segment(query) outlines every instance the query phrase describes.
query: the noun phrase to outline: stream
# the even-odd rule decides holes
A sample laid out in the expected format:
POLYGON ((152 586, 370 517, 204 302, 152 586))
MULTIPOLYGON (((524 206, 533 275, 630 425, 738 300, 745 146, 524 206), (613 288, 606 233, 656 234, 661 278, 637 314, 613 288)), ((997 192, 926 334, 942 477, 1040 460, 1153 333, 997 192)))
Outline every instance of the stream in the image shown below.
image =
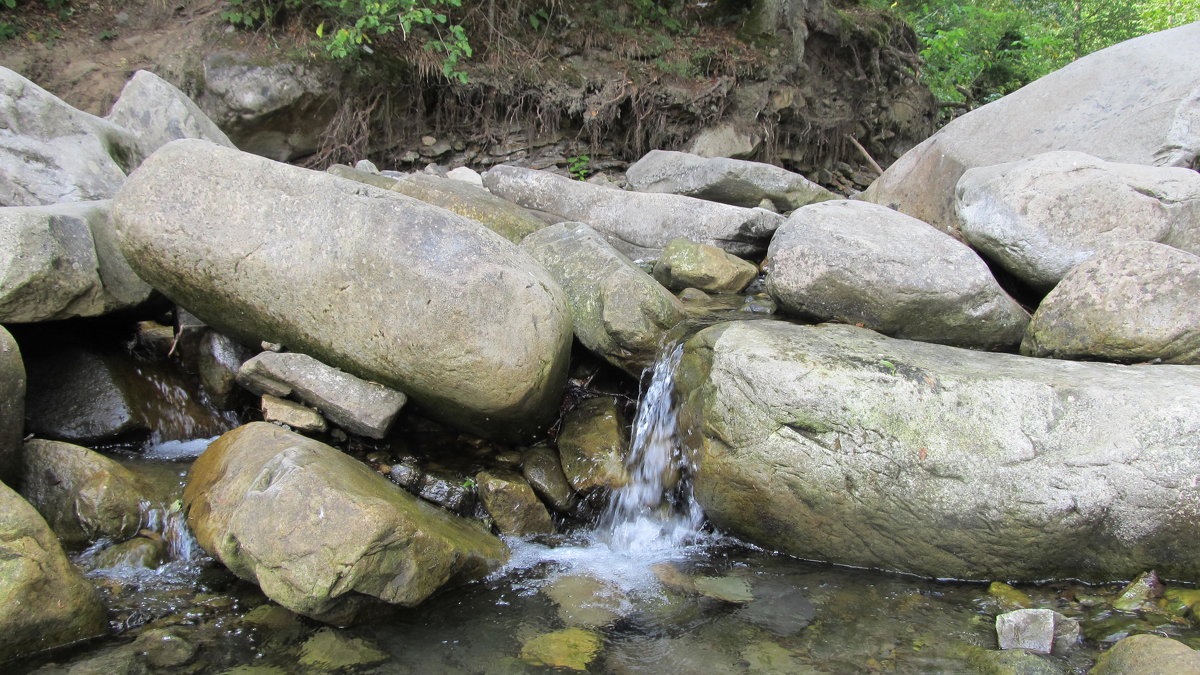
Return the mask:
MULTIPOLYGON (((1013 609, 1010 598, 981 584, 939 581, 803 561, 751 546, 710 529, 690 492, 691 454, 679 441, 673 380, 683 346, 668 346, 646 378, 638 405, 628 466, 631 479, 590 522, 561 525, 559 535, 505 539, 513 552, 509 563, 485 580, 435 596, 417 608, 395 611, 350 628, 331 628, 286 611, 206 557, 188 533, 178 500, 191 462, 213 438, 153 438, 142 447, 108 450, 124 464, 164 488, 165 500, 144 510, 143 527, 166 540, 169 559, 155 569, 125 565, 95 569, 96 555, 112 542, 100 542, 73 557, 102 592, 108 607, 113 636, 9 664, 11 673, 488 673, 592 672, 597 673, 863 673, 997 672, 1086 673, 1101 649, 1129 633, 1154 632, 1200 648, 1200 630, 1166 614, 1115 611, 1109 602, 1124 585, 1092 586, 1060 581, 1020 587, 1028 606, 1053 609, 1080 622, 1084 641, 1053 656, 997 651, 995 615, 1013 609)), ((171 388, 172 401, 184 395, 171 388)))

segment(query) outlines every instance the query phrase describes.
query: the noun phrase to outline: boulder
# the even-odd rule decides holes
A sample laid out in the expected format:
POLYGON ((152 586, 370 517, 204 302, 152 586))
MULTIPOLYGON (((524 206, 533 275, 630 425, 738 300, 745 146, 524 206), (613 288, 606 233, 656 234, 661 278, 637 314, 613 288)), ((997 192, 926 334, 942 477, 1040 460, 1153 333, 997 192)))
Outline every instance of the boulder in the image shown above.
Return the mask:
POLYGON ((0 250, 0 321, 15 323, 36 322, 96 316, 134 307, 149 299, 152 289, 135 274, 119 250, 110 216, 111 201, 96 201, 45 206, 0 208, 0 239, 7 244, 0 250))
POLYGON ((1151 566, 1170 578, 1195 578, 1200 569, 1200 488, 1192 479, 1200 470, 1194 439, 1200 430, 1200 370, 1187 366, 1126 366, 1037 359, 893 339, 853 326, 799 326, 770 321, 727 323, 707 329, 688 341, 677 381, 682 398, 681 427, 693 429, 697 451, 696 498, 715 527, 760 546, 802 558, 944 578, 1029 580, 1071 578, 1094 581, 1128 578, 1151 566))
POLYGON ((510 201, 503 199, 464 181, 417 172, 395 182, 390 189, 475 220, 514 243, 518 243, 527 235, 545 227, 548 223, 528 210, 510 201))
POLYGON ((1200 173, 1182 168, 1153 167, 1107 162, 1083 153, 1063 151, 1043 154, 1014 162, 965 171, 957 186, 957 207, 963 235, 972 246, 1032 287, 1045 293, 1055 286, 1072 267, 1092 257, 1098 249, 1111 244, 1143 240, 1163 242, 1200 255, 1200 173))
POLYGON ((128 131, 110 122, 78 110, 11 70, 0 66, 0 171, 6 178, 0 182, 0 206, 33 206, 75 201, 101 200, 110 198, 124 181, 126 176, 142 159, 137 139, 128 131))
POLYGON ((739 293, 758 276, 758 266, 732 255, 717 247, 697 243, 684 239, 677 239, 670 242, 654 265, 653 277, 672 291, 693 288, 712 293, 739 293))
POLYGON ((1099 656, 1094 667, 1089 671, 1089 675, 1160 675, 1169 673, 1173 675, 1200 675, 1200 653, 1179 641, 1158 635, 1142 634, 1123 638, 1099 656))
POLYGON ((473 523, 428 504, 398 488, 364 464, 331 447, 267 423, 254 422, 224 434, 193 465, 183 494, 189 525, 200 545, 240 578, 257 583, 269 598, 290 610, 321 621, 339 624, 350 622, 376 600, 411 608, 439 589, 480 578, 507 561, 505 545, 473 523))
POLYGON ((1018 609, 1001 614, 996 617, 996 630, 999 647, 1003 650, 1020 649, 1042 654, 1061 653, 1079 641, 1080 630, 1078 622, 1050 609, 1018 609))
POLYGON ((236 376, 242 364, 253 356, 253 352, 248 348, 216 331, 206 330, 201 338, 197 354, 197 369, 201 384, 215 406, 224 409, 232 408, 237 398, 236 376))
POLYGON ((402 393, 372 382, 368 382, 328 366, 305 354, 264 352, 243 363, 237 374, 237 383, 258 394, 270 394, 281 397, 292 396, 320 411, 328 419, 349 432, 373 438, 384 438, 396 416, 407 401, 407 397, 402 393))
POLYGON ((569 511, 575 506, 576 500, 574 492, 563 471, 558 453, 552 448, 540 446, 526 450, 522 458, 522 473, 537 494, 556 511, 561 513, 569 511))
POLYGON ((900 210, 950 233, 960 225, 955 212, 955 186, 966 169, 1009 162, 1056 150, 1078 150, 1110 161, 1150 165, 1194 166, 1200 145, 1200 127, 1185 123, 1200 111, 1200 75, 1193 66, 1200 58, 1200 24, 1195 23, 1124 42, 1087 56, 1007 96, 956 119, 892 164, 863 194, 864 199, 900 210))
POLYGON ((0 634, 0 662, 24 655, 106 634, 108 626, 105 611, 97 592, 69 562, 54 534, 37 511, 8 486, 0 483, 0 624, 5 628, 0 634))
POLYGON ((19 458, 24 426, 26 386, 26 372, 19 347, 8 331, 0 325, 0 481, 13 484, 17 474, 19 458))
POLYGON ((1017 347, 1030 316, 1001 289, 982 259, 964 244, 926 224, 897 212, 870 203, 841 200, 824 202, 797 209, 777 233, 768 252, 766 288, 784 313, 810 320, 859 324, 895 337, 984 349, 1017 347))
POLYGON ((1022 354, 1041 357, 1128 362, 1160 360, 1165 363, 1200 364, 1200 315, 1194 302, 1200 295, 1200 257, 1163 244, 1152 242, 1132 242, 1103 249, 1090 259, 1074 267, 1040 304, 1029 325, 1021 346, 1022 354))
POLYGON ((88 445, 106 442, 126 442, 142 438, 152 433, 160 440, 194 439, 213 436, 228 428, 227 423, 208 407, 192 381, 166 365, 140 360, 122 352, 103 352, 72 346, 62 346, 50 351, 40 350, 26 354, 28 385, 26 400, 26 422, 28 431, 47 438, 88 445))
POLYGON ((173 85, 148 70, 138 70, 128 81, 105 119, 131 132, 138 140, 142 156, 147 156, 170 141, 182 138, 198 138, 228 147, 234 147, 233 143, 201 109, 185 94, 173 85))
POLYGON ((340 82, 339 70, 331 65, 323 67, 314 62, 305 63, 281 54, 278 61, 268 61, 238 52, 218 51, 205 56, 203 68, 204 88, 196 101, 227 134, 230 140, 240 149, 279 161, 289 161, 315 152, 321 148, 321 138, 337 109, 337 93, 340 82))
POLYGON ((397 183, 397 178, 381 175, 378 171, 372 172, 341 164, 334 164, 326 169, 327 172, 335 176, 362 183, 383 189, 389 189, 397 183))
POLYGON ((554 524, 549 512, 538 498, 533 489, 520 474, 507 470, 481 471, 475 478, 480 500, 500 533, 513 536, 523 536, 554 533, 554 524))
POLYGON ((677 298, 585 223, 561 223, 543 229, 525 238, 520 246, 545 267, 567 293, 573 315, 575 336, 591 351, 636 377, 653 362, 665 334, 684 318, 683 306, 677 298))
POLYGON ((653 150, 627 169, 626 178, 630 189, 641 192, 677 194, 743 207, 756 207, 768 199, 778 211, 790 211, 808 204, 838 198, 833 193, 800 175, 774 165, 722 157, 709 158, 682 152, 653 150))
POLYGON ((106 536, 119 541, 135 536, 141 526, 143 501, 149 506, 149 489, 137 476, 117 462, 87 448, 67 443, 36 439, 24 442, 19 491, 42 515, 65 546, 82 547, 106 536))
POLYGON ((482 189, 484 187, 481 174, 474 170, 468 167, 457 167, 447 172, 445 178, 466 183, 482 189))
POLYGON ((564 220, 585 222, 603 234, 615 248, 633 258, 656 258, 672 239, 682 238, 719 247, 735 255, 746 257, 761 256, 771 236, 784 219, 780 215, 761 209, 748 209, 677 195, 628 192, 574 180, 543 171, 500 165, 484 173, 484 184, 493 193, 527 208, 556 214, 564 220))
POLYGON ((557 443, 564 473, 576 491, 586 495, 601 489, 610 491, 625 485, 628 479, 624 464, 629 451, 628 421, 616 399, 607 395, 583 400, 564 416, 562 429, 557 439, 557 443))
POLYGON ((729 123, 701 129, 692 139, 688 145, 688 152, 703 157, 749 158, 761 147, 763 141, 760 135, 746 131, 746 126, 729 123))
POLYGON ((438 419, 484 436, 522 437, 553 420, 564 384, 570 339, 570 309, 560 287, 532 258, 508 241, 472 221, 401 195, 194 140, 178 140, 160 149, 131 177, 114 202, 114 216, 125 252, 141 276, 214 328, 246 344, 279 343, 361 378, 404 391, 438 419))

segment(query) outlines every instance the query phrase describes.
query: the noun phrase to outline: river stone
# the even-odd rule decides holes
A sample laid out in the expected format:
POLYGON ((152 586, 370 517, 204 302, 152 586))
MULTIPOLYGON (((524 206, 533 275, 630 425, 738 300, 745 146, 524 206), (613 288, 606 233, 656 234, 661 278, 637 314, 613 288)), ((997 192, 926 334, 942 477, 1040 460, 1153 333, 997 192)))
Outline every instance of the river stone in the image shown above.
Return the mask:
POLYGON ((261 400, 260 407, 264 421, 279 424, 301 433, 322 433, 328 430, 328 425, 324 417, 318 412, 301 404, 275 397, 269 394, 263 394, 261 400))
POLYGON ((30 360, 28 371, 29 378, 26 402, 26 418, 29 431, 44 437, 88 445, 148 432, 150 427, 136 409, 136 404, 122 385, 126 381, 119 362, 83 348, 68 347, 57 351, 52 357, 30 360))
POLYGON ((457 167, 447 172, 445 178, 469 184, 481 189, 484 187, 481 174, 474 170, 468 167, 457 167))
POLYGON ((653 363, 664 335, 684 318, 683 306, 677 298, 585 223, 559 223, 545 228, 525 238, 521 246, 546 268, 567 293, 573 314, 575 335, 586 348, 635 377, 653 363))
POLYGON ((1002 290, 981 258, 965 245, 926 224, 897 212, 870 203, 840 200, 806 206, 794 212, 772 240, 767 260, 766 288, 783 312, 806 319, 859 324, 895 337, 984 349, 1017 347, 1030 316, 1002 290))
POLYGON ((1042 654, 1051 654, 1054 644, 1056 611, 1046 609, 1020 609, 996 616, 996 631, 1000 649, 1023 649, 1042 654))
POLYGON ((1110 244, 1145 240, 1163 242, 1200 255, 1200 173, 1182 168, 1155 167, 1107 162, 1081 152, 1044 153, 1024 160, 965 171, 957 186, 957 205, 963 236, 977 249, 1036 290, 1050 291, 1072 267, 1092 257, 1096 251, 1110 244))
POLYGON ((213 330, 206 330, 200 340, 197 355, 197 370, 201 384, 215 406, 222 409, 232 408, 237 399, 237 389, 236 377, 241 365, 253 356, 253 352, 243 345, 213 330))
POLYGON ((372 382, 368 382, 328 366, 306 354, 263 352, 245 362, 238 371, 237 383, 258 394, 269 394, 282 397, 292 395, 321 412, 331 421, 349 432, 377 439, 385 436, 397 414, 407 401, 407 397, 402 393, 372 382))
POLYGON ((475 478, 480 500, 502 534, 516 536, 553 533, 554 525, 550 514, 528 483, 521 475, 509 470, 500 469, 481 472, 475 478))
POLYGON ((743 207, 758 207, 764 199, 770 201, 778 211, 790 211, 811 203, 838 198, 832 192, 810 181, 801 175, 770 164, 720 157, 709 158, 683 152, 652 150, 627 169, 626 176, 630 189, 641 192, 678 194, 743 207))
POLYGON ((524 438, 553 420, 563 390, 571 338, 569 305, 555 281, 525 252, 475 222, 404 196, 193 140, 179 140, 162 147, 133 174, 114 202, 114 216, 127 256, 143 278, 216 329, 247 344, 280 343, 358 377, 406 392, 433 417, 482 436, 524 438))
POLYGON ((1152 610, 1160 605, 1159 599, 1163 596, 1164 588, 1156 573, 1154 570, 1139 575, 1124 588, 1112 602, 1113 609, 1129 612, 1152 610))
POLYGON ((148 70, 138 70, 128 81, 105 119, 132 132, 138 140, 142 155, 147 156, 170 141, 182 138, 198 138, 232 148, 233 144, 209 117, 185 94, 173 85, 148 70))
POLYGON ((566 626, 589 628, 599 628, 613 624, 624 615, 628 613, 627 601, 621 589, 611 582, 584 574, 556 576, 541 592, 547 596, 557 605, 559 617, 566 626))
POLYGON ((1153 565, 1164 576, 1188 579, 1200 574, 1200 488, 1192 479, 1200 470, 1194 439, 1200 430, 1200 369, 1184 366, 1126 366, 1037 359, 893 339, 853 326, 800 326, 771 321, 725 323, 702 331, 688 342, 678 378, 682 426, 694 428, 698 466, 694 491, 709 520, 719 529, 757 545, 807 559, 944 578, 1034 580, 1065 577, 1097 582, 1130 577, 1153 565))
POLYGON ((518 243, 526 236, 545 227, 548 223, 528 210, 510 201, 494 195, 472 184, 459 180, 422 173, 415 173, 407 176, 395 182, 390 189, 472 219, 484 225, 514 243, 518 243))
POLYGON ((608 396, 599 396, 582 401, 566 414, 557 442, 562 468, 574 489, 585 496, 599 490, 610 491, 626 485, 628 477, 624 464, 629 451, 629 438, 628 421, 616 399, 608 396))
POLYGON ((428 504, 398 488, 364 464, 327 445, 264 422, 254 422, 222 435, 192 465, 183 496, 189 525, 200 545, 240 578, 257 583, 269 598, 291 610, 322 622, 348 624, 374 598, 407 608, 418 604, 440 589, 482 577, 505 562, 509 553, 502 542, 473 523, 428 504))
POLYGON ((602 645, 602 637, 598 632, 576 627, 561 630, 535 636, 524 643, 521 649, 520 658, 531 665, 582 671, 586 671, 588 666, 597 656, 602 645))
POLYGON ((0 325, 0 481, 13 484, 17 474, 21 444, 24 433, 26 382, 26 374, 19 347, 11 335, 4 327, 0 325))
POLYGON ((682 238, 719 247, 735 255, 750 258, 762 255, 773 232, 784 221, 780 215, 761 209, 748 209, 677 195, 630 192, 590 184, 543 171, 500 165, 484 173, 484 184, 493 193, 527 208, 556 214, 564 220, 586 222, 602 234, 614 247, 632 258, 656 258, 672 239, 682 238))
POLYGON ((653 276, 663 285, 673 290, 693 288, 712 293, 739 293, 758 276, 758 266, 727 253, 718 247, 695 243, 685 239, 677 239, 670 242, 654 265, 653 276))
POLYGON ((18 490, 42 515, 65 546, 81 547, 103 537, 124 541, 137 533, 141 523, 143 502, 148 502, 148 489, 137 476, 117 462, 87 448, 62 442, 34 439, 24 442, 22 456, 22 477, 18 490))
POLYGON ((1158 635, 1142 634, 1124 638, 1100 655, 1094 667, 1089 671, 1089 675, 1200 675, 1200 652, 1176 640, 1158 635))
POLYGON ((383 189, 389 189, 397 182, 396 178, 381 175, 377 172, 371 172, 341 164, 334 164, 326 169, 326 173, 342 178, 374 186, 383 189))
POLYGON ((332 629, 322 629, 301 645, 298 663, 319 672, 346 672, 384 663, 391 659, 391 655, 364 639, 350 637, 332 629))
POLYGON ((152 628, 144 632, 134 641, 133 646, 145 659, 147 663, 155 668, 165 669, 182 667, 194 659, 198 651, 198 647, 180 634, 184 629, 180 628, 152 628))
POLYGON ((149 299, 152 289, 135 274, 119 250, 110 217, 110 201, 93 201, 31 207, 0 208, 0 239, 6 243, 0 251, 0 321, 15 323, 48 321, 79 317, 91 317, 137 306, 149 299))
POLYGON ((228 135, 230 140, 240 149, 278 161, 289 161, 318 151, 321 147, 321 138, 337 109, 336 98, 341 78, 340 69, 332 64, 321 66, 314 60, 303 61, 283 55, 256 58, 240 52, 216 51, 204 56, 203 75, 204 87, 196 101, 228 135))
POLYGON ((573 490, 564 473, 558 453, 552 448, 540 446, 526 450, 522 459, 522 473, 531 486, 542 499, 560 513, 569 511, 575 506, 576 498, 573 490))
POLYGON ((106 634, 108 626, 104 608, 95 589, 69 562, 54 534, 36 510, 8 486, 0 483, 0 624, 5 628, 0 634, 0 662, 24 655, 106 634))
POLYGON ((1200 60, 1200 24, 1195 23, 1133 39, 1088 55, 998 100, 959 117, 896 161, 862 195, 866 200, 894 208, 951 233, 960 225, 955 212, 955 186, 966 169, 1009 162, 1056 150, 1081 151, 1109 161, 1160 166, 1196 166, 1196 154, 1200 147, 1200 125, 1186 123, 1200 113, 1200 75, 1193 65, 1200 60))
POLYGON ((1034 314, 1021 346, 1022 354, 1034 356, 1071 359, 1123 361, 1147 361, 1159 359, 1166 363, 1200 364, 1200 315, 1194 302, 1200 295, 1200 257, 1154 241, 1113 245, 1073 268, 1042 302, 1034 314))
POLYGON ((109 199, 122 184, 126 176, 141 160, 138 141, 130 132, 104 119, 79 111, 12 70, 0 66, 0 173, 6 177, 0 183, 0 206, 34 206, 67 202, 109 199))
POLYGON ((167 554, 165 541, 160 538, 136 537, 127 541, 115 544, 97 553, 91 567, 95 569, 136 568, 155 569, 165 561, 167 554))

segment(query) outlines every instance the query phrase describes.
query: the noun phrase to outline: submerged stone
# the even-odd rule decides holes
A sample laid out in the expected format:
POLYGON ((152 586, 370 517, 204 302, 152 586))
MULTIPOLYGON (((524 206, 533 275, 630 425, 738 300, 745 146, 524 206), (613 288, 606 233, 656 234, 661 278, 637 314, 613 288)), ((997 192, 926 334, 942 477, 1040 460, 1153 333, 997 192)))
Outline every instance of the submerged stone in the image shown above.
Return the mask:
POLYGON ((338 672, 371 666, 386 662, 391 658, 389 654, 366 640, 359 638, 353 638, 331 629, 322 629, 301 645, 298 663, 308 667, 324 671, 338 672))
POLYGON ((601 648, 601 636, 597 632, 580 628, 571 628, 537 636, 527 641, 522 647, 520 655, 522 660, 533 665, 562 668, 579 671, 584 671, 595 659, 601 648))

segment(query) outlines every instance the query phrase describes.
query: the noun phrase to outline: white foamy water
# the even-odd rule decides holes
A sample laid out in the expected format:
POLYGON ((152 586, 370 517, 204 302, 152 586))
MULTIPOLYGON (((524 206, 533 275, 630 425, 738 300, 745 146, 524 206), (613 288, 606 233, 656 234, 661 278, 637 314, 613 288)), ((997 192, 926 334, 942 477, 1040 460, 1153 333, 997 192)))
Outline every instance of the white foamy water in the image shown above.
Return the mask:
POLYGON ((552 546, 513 538, 505 538, 513 553, 509 563, 494 578, 549 565, 545 576, 517 584, 517 588, 535 588, 566 575, 584 575, 605 581, 632 597, 657 594, 661 587, 652 568, 655 564, 699 558, 719 537, 702 533, 703 515, 690 490, 691 459, 681 442, 677 419, 678 405, 674 389, 675 377, 682 355, 682 344, 674 344, 663 350, 650 373, 650 382, 638 406, 629 458, 625 461, 630 481, 614 493, 593 530, 580 532, 562 544, 552 546))
POLYGON ((147 443, 141 455, 148 459, 169 460, 194 459, 204 452, 212 442, 220 436, 185 440, 175 440, 147 443))

